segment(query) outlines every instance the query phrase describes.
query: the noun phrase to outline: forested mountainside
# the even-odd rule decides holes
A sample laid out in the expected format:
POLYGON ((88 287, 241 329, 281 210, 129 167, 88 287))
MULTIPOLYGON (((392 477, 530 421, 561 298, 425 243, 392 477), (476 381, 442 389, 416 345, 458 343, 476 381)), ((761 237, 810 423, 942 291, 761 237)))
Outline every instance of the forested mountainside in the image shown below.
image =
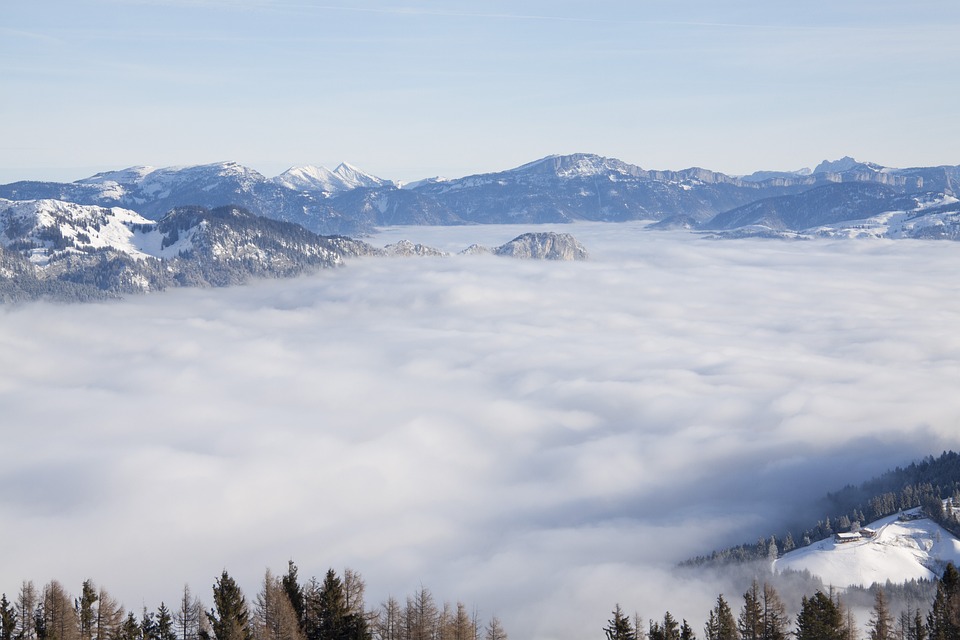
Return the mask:
MULTIPOLYGON (((175 208, 158 221, 150 221, 133 211, 52 200, 26 201, 0 201, 0 302, 14 302, 44 298, 63 301, 97 300, 182 286, 224 286, 240 284, 255 278, 279 278, 295 276, 312 270, 343 265, 346 259, 367 256, 444 255, 439 250, 403 242, 381 249, 344 236, 320 236, 294 223, 257 216, 239 207, 228 206, 211 209, 194 206, 175 208)), ((501 246, 483 250, 488 253, 523 258, 562 260, 586 260, 587 250, 568 234, 533 233, 524 234, 501 246)))
POLYGON ((936 458, 932 456, 888 471, 857 486, 849 485, 835 492, 828 493, 820 502, 823 517, 805 528, 772 534, 757 541, 721 550, 686 561, 684 565, 698 565, 733 562, 743 562, 773 557, 829 537, 835 533, 849 531, 853 523, 864 524, 904 510, 921 507, 926 515, 955 535, 960 536, 960 519, 953 509, 944 509, 944 501, 960 506, 960 452, 946 451, 936 458))
POLYGON ((7 302, 40 298, 63 300, 89 300, 164 289, 177 286, 221 286, 244 283, 252 278, 293 276, 312 269, 340 266, 347 257, 377 253, 370 245, 342 237, 319 236, 295 224, 256 216, 238 207, 184 207, 173 210, 156 223, 126 209, 79 205, 58 201, 0 202, 0 300, 7 302))

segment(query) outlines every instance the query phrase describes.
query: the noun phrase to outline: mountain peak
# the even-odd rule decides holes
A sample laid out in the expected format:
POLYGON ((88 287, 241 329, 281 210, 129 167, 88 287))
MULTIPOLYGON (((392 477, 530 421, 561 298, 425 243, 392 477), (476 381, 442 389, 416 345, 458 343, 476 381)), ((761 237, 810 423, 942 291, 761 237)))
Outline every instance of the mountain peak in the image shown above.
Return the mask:
POLYGON ((849 156, 844 157, 834 161, 823 160, 813 171, 814 174, 823 173, 838 173, 852 169, 861 164, 853 158, 849 156))
POLYGON ((512 172, 534 174, 553 174, 561 178, 586 177, 615 173, 633 175, 642 170, 638 167, 623 162, 614 158, 607 158, 599 155, 586 153, 576 153, 567 155, 551 155, 523 165, 512 170, 512 172))
POLYGON ((388 185, 392 183, 366 173, 356 167, 346 162, 342 162, 332 171, 322 166, 306 165, 292 167, 282 174, 274 178, 273 182, 298 191, 317 192, 332 194, 350 190, 359 187, 376 187, 388 185))
POLYGON ((81 184, 102 184, 108 182, 114 182, 122 184, 128 184, 138 182, 148 175, 156 170, 156 167, 148 166, 133 166, 125 169, 101 172, 89 177, 75 181, 81 184))
POLYGON ((392 183, 367 173, 356 167, 346 162, 341 162, 332 173, 339 177, 344 183, 347 188, 384 186, 392 183))

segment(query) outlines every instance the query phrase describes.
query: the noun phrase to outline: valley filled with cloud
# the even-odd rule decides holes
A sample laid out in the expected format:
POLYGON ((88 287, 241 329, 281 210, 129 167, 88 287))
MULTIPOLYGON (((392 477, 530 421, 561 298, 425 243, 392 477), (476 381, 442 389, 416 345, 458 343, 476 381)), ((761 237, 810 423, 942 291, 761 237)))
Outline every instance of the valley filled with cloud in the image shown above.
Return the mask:
MULTIPOLYGON (((477 256, 360 259, 307 277, 225 289, 187 289, 129 298, 119 303, 76 305, 39 303, 0 309, 0 399, 4 414, 0 545, 17 551, 4 564, 8 596, 25 580, 59 579, 75 591, 88 576, 109 589, 134 611, 177 599, 185 581, 209 605, 209 586, 227 568, 252 598, 267 565, 281 573, 292 558, 306 577, 349 566, 365 575, 369 605, 428 586, 437 596, 475 604, 482 618, 497 614, 513 638, 598 638, 615 602, 650 619, 669 610, 700 628, 718 585, 670 577, 676 561, 779 531, 824 492, 960 444, 960 280, 960 258, 951 242, 712 240, 683 232, 649 232, 640 224, 581 224, 552 227, 575 235, 592 254, 587 262, 556 263, 477 256)), ((495 226, 389 229, 371 240, 379 245, 405 238, 455 252, 474 242, 494 246, 530 229, 495 226)))

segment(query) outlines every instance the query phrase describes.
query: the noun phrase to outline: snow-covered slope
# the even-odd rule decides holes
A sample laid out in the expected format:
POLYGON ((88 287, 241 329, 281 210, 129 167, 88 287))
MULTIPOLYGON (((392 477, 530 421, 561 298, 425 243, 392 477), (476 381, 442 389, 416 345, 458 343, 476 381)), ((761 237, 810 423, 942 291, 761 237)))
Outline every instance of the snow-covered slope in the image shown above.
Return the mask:
POLYGON ((889 580, 897 584, 912 579, 935 579, 948 561, 960 565, 960 542, 951 534, 931 520, 925 518, 911 521, 899 521, 897 516, 891 516, 868 525, 877 532, 875 537, 853 542, 837 543, 832 538, 789 552, 774 562, 775 569, 806 570, 822 579, 825 584, 841 588, 856 585, 868 586, 876 582, 881 584, 889 580))
POLYGON ((826 225, 806 230, 806 234, 812 236, 843 237, 870 237, 899 239, 904 238, 939 238, 956 239, 960 237, 960 201, 956 197, 943 194, 926 194, 926 197, 916 197, 916 208, 904 210, 889 211, 860 220, 855 220, 826 225))
POLYGON ((11 201, 0 199, 0 242, 4 247, 17 249, 38 266, 46 265, 52 258, 68 253, 80 253, 103 249, 115 250, 139 259, 148 257, 139 245, 139 228, 152 226, 152 222, 133 211, 116 207, 108 208, 64 202, 55 200, 11 201))
POLYGON ((155 222, 124 208, 76 204, 54 200, 13 201, 0 199, 0 278, 17 279, 18 283, 0 282, 0 300, 28 299, 46 296, 62 299, 95 299, 99 296, 157 290, 172 286, 218 286, 244 283, 252 278, 293 276, 308 270, 341 265, 345 257, 378 254, 371 246, 347 238, 319 236, 296 224, 260 217, 238 207, 179 207, 155 222))

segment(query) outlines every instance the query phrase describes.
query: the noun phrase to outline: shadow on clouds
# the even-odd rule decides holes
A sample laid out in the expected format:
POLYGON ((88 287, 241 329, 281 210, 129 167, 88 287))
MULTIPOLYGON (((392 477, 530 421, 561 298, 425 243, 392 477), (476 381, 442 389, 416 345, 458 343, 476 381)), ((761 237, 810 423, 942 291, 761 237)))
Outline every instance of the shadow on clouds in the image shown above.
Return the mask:
MULTIPOLYGON (((948 243, 710 241, 685 234, 646 233, 639 224, 567 226, 594 256, 586 263, 524 262, 485 256, 432 259, 366 259, 308 277, 222 290, 180 290, 94 306, 32 305, 0 311, 0 393, 3 447, 0 547, 17 552, 4 561, 8 595, 25 579, 58 579, 75 589, 89 576, 136 609, 175 599, 185 581, 206 600, 214 578, 226 567, 253 597, 265 566, 281 572, 292 557, 305 577, 349 565, 365 574, 372 603, 428 585, 436 594, 478 604, 481 616, 499 615, 514 638, 598 637, 615 601, 649 619, 669 609, 698 628, 722 585, 671 577, 674 562, 717 548, 782 531, 824 493, 924 455, 960 445, 958 379, 960 372, 960 254, 948 243)), ((378 243, 404 238, 453 249, 512 238, 517 228, 387 229, 378 243)))

